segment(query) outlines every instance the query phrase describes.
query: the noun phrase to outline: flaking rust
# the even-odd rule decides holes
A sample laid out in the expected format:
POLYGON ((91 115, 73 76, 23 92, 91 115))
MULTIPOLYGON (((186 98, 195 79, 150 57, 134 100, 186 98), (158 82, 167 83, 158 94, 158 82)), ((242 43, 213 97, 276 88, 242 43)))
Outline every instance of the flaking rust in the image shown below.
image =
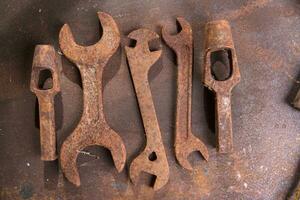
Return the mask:
POLYGON ((232 37, 231 30, 230 26, 228 22, 224 20, 220 20, 218 21, 213 21, 206 24, 205 31, 205 41, 204 64, 203 82, 210 90, 214 91, 216 100, 216 118, 215 122, 217 135, 217 148, 220 153, 227 153, 232 152, 233 148, 232 120, 231 111, 231 92, 234 86, 240 82, 240 74, 238 66, 237 59, 232 37), (228 67, 230 68, 229 76, 224 79, 218 78, 218 73, 215 73, 211 70, 217 70, 212 67, 214 65, 218 66, 227 65, 229 63, 228 67), (224 61, 223 56, 219 56, 218 59, 218 54, 228 55, 226 59, 230 62, 224 61))
POLYGON ((38 100, 39 108, 40 137, 41 151, 41 160, 47 161, 51 161, 57 159, 56 142, 55 119, 54 103, 54 99, 56 95, 60 92, 60 76, 61 64, 60 57, 57 55, 53 46, 47 45, 37 45, 35 49, 32 67, 31 80, 30 87, 32 92, 36 94, 38 100), (51 75, 47 78, 49 78, 49 87, 46 89, 42 88, 44 83, 40 81, 43 71, 48 71, 51 75))
POLYGON ((97 145, 102 146, 110 150, 115 166, 119 172, 124 168, 126 157, 126 152, 124 144, 121 138, 106 122, 103 110, 102 77, 104 68, 110 58, 116 51, 120 42, 120 34, 117 25, 111 16, 99 11, 98 16, 102 26, 103 30, 102 38, 94 45, 84 47, 77 44, 74 39, 69 26, 66 23, 62 28, 59 35, 59 43, 64 55, 74 63, 75 63, 79 70, 81 75, 83 88, 83 113, 80 122, 72 133, 64 142, 61 149, 60 158, 62 170, 68 180, 77 186, 80 186, 80 179, 76 163, 77 157, 80 151, 88 146, 97 145))
POLYGON ((174 50, 176 54, 178 67, 177 78, 177 91, 176 114, 175 144, 175 152, 176 158, 181 166, 192 171, 192 167, 188 160, 188 156, 195 151, 199 151, 207 161, 209 157, 208 150, 203 142, 199 139, 193 135, 192 130, 191 111, 192 107, 192 68, 193 46, 192 29, 189 23, 183 18, 179 17, 177 20, 181 27, 181 31, 175 35, 171 35, 166 32, 164 28, 162 30, 162 34, 163 38, 167 44, 169 46, 174 50))
POLYGON ((138 180, 139 174, 143 171, 156 176, 156 179, 154 185, 154 190, 157 190, 161 188, 168 182, 169 176, 169 167, 165 151, 162 140, 159 126, 151 93, 150 86, 148 80, 148 73, 153 64, 158 60, 161 55, 161 50, 153 51, 149 50, 148 42, 159 37, 156 33, 146 29, 138 29, 138 30, 131 32, 128 37, 137 41, 135 47, 125 47, 126 53, 133 82, 138 101, 141 114, 146 135, 146 145, 143 151, 131 162, 129 174, 133 183, 136 184, 138 180))

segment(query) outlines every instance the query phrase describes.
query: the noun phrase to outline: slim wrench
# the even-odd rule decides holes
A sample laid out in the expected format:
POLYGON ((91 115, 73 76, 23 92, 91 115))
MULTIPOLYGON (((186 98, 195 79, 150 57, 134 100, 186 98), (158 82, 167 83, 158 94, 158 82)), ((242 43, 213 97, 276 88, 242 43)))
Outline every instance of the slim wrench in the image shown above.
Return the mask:
POLYGON ((150 51, 149 49, 148 42, 159 37, 156 33, 146 29, 140 29, 130 33, 128 37, 137 41, 136 46, 132 48, 130 47, 125 47, 126 52, 131 74, 141 113, 146 135, 146 146, 142 152, 132 162, 130 166, 130 177, 133 183, 137 183, 140 172, 144 171, 156 176, 156 179, 154 185, 154 190, 157 190, 161 188, 168 182, 169 176, 169 168, 167 159, 161 136, 161 134, 152 98, 150 86, 148 80, 148 73, 152 65, 158 60, 161 55, 161 50, 155 51, 150 51), (152 154, 155 158, 150 158, 152 154))
POLYGON ((192 134, 191 120, 192 98, 192 61, 193 47, 192 30, 190 24, 183 18, 179 17, 177 20, 181 27, 181 31, 175 35, 169 35, 163 27, 162 34, 163 38, 167 44, 169 46, 175 51, 177 58, 178 69, 177 78, 177 91, 176 114, 176 119, 175 142, 175 151, 176 157, 178 161, 181 166, 192 171, 192 167, 187 158, 188 158, 189 154, 195 151, 199 151, 207 161, 209 157, 209 154, 207 149, 203 142, 192 134))

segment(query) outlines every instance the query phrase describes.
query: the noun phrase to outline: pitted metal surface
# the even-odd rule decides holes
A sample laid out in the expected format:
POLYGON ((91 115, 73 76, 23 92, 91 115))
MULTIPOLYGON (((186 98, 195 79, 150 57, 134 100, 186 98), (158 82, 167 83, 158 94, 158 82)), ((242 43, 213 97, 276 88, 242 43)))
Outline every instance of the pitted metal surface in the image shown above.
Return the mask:
MULTIPOLYGON (((56 199, 73 200, 126 199, 199 200, 232 199, 255 200, 277 200, 286 199, 294 189, 299 181, 300 112, 289 105, 299 88, 300 26, 300 2, 295 0, 198 0, 163 0, 140 1, 136 0, 121 1, 117 0, 67 0, 37 1, 1 0, 0 5, 0 55, 0 118, 0 200, 29 199, 35 200, 56 199), (170 174, 168 183, 159 190, 155 191, 147 183, 147 176, 140 175, 141 184, 133 185, 128 176, 129 164, 141 151, 145 141, 145 134, 125 54, 124 48, 119 48, 108 62, 103 73, 103 100, 104 112, 107 123, 121 136, 126 147, 128 162, 122 172, 118 173, 108 151, 98 147, 87 147, 79 153, 77 162, 81 183, 81 187, 74 187, 60 174, 57 181, 57 166, 53 168, 40 160, 40 143, 39 132, 35 120, 36 97, 29 89, 34 49, 37 44, 53 44, 59 54, 58 34, 64 23, 69 24, 77 42, 82 45, 95 44, 101 36, 98 18, 94 16, 97 11, 109 13, 117 23, 120 31, 121 47, 127 46, 127 35, 134 30, 144 27, 160 34, 161 26, 166 27, 169 33, 175 33, 175 17, 182 16, 191 24, 194 42, 192 113, 192 133, 206 145, 210 155, 208 163, 198 154, 192 154, 188 159, 195 170, 191 171, 183 169, 176 161, 174 148, 177 72, 176 55, 165 43, 161 42, 162 56, 151 68, 148 75, 154 104, 169 165, 170 174), (214 96, 201 83, 202 78, 205 29, 206 22, 221 19, 229 21, 242 78, 239 84, 233 89, 231 98, 234 153, 229 155, 216 153, 214 122, 214 96)), ((80 73, 75 65, 62 56, 63 74, 61 84, 63 108, 63 128, 57 132, 58 145, 76 128, 82 114, 82 95, 80 73)))
POLYGON ((168 45, 175 51, 177 58, 178 71, 177 74, 177 89, 176 112, 175 142, 175 150, 176 158, 182 167, 191 170, 193 169, 188 160, 188 157, 191 153, 198 150, 207 161, 209 157, 208 151, 204 143, 199 139, 195 137, 192 133, 192 122, 191 118, 192 108, 192 73, 193 47, 192 30, 190 24, 183 18, 176 18, 180 26, 180 32, 175 35, 171 35, 167 33, 165 29, 162 29, 162 34, 163 38, 168 45))
POLYGON ((40 137, 41 153, 41 160, 46 161, 52 161, 57 158, 56 141, 55 118, 54 99, 56 95, 60 92, 60 83, 61 63, 60 59, 56 53, 55 49, 50 45, 36 45, 33 61, 31 79, 30 88, 32 92, 36 95, 38 99, 39 109, 40 137), (49 78, 49 83, 49 88, 45 89, 43 87, 43 83, 39 83, 42 75, 41 74, 43 70, 47 70, 51 74, 49 78))
POLYGON ((155 180, 153 187, 155 191, 163 187, 169 181, 169 167, 164 146, 162 140, 161 133, 155 110, 149 82, 148 81, 148 73, 153 64, 160 58, 162 50, 150 51, 148 44, 151 41, 160 37, 153 31, 146 29, 139 29, 129 33, 128 38, 136 40, 136 45, 133 47, 125 47, 127 57, 131 75, 133 80, 135 90, 137 97, 146 135, 146 145, 144 150, 134 159, 130 165, 129 175, 133 183, 137 184, 139 176, 143 171, 155 176, 155 180))
POLYGON ((121 138, 114 130, 110 128, 105 119, 103 111, 102 78, 103 70, 109 59, 118 48, 120 39, 118 28, 112 17, 105 13, 99 11, 98 16, 103 29, 103 34, 99 42, 91 46, 85 47, 76 44, 74 38, 68 25, 64 25, 60 32, 59 37, 60 46, 65 56, 76 64, 81 74, 83 89, 83 113, 79 123, 75 129, 62 145, 60 159, 62 170, 68 180, 77 186, 80 186, 80 180, 76 162, 79 152, 88 146, 97 145, 102 146, 110 150, 116 167, 119 172, 123 169, 126 159, 126 152, 125 147, 121 138))
MULTIPOLYGON (((219 153, 231 153, 233 150, 233 138, 231 106, 231 96, 232 90, 240 81, 240 73, 237 61, 237 58, 233 42, 230 25, 229 25, 228 21, 222 20, 218 20, 207 23, 205 29, 205 42, 203 74, 203 82, 209 89, 214 91, 215 95, 216 103, 215 107, 216 111, 216 118, 215 125, 216 123, 217 146, 219 153), (212 54, 219 51, 228 51, 228 60, 232 72, 230 76, 225 80, 219 80, 214 77, 212 71, 212 54)), ((218 59, 216 62, 220 62, 218 59)))

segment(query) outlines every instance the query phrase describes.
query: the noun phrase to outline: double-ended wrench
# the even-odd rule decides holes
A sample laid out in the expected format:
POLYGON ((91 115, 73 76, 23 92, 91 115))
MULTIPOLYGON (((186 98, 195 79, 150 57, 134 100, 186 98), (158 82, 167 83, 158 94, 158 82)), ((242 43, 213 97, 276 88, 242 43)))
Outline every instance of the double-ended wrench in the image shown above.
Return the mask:
POLYGON ((130 166, 130 177, 133 183, 136 184, 138 180, 139 174, 143 171, 156 176, 156 179, 153 188, 157 190, 164 186, 168 182, 169 176, 169 168, 167 159, 161 136, 159 125, 156 115, 155 109, 148 80, 148 73, 152 65, 158 60, 161 55, 161 50, 154 51, 150 51, 148 43, 150 41, 159 38, 157 34, 147 29, 139 29, 132 32, 127 36, 131 39, 136 40, 136 47, 125 47, 130 70, 134 85, 146 135, 146 145, 144 149, 132 162, 130 166))
POLYGON ((176 19, 181 27, 181 31, 174 35, 169 35, 163 27, 162 34, 163 38, 167 44, 169 46, 175 51, 177 59, 178 70, 177 75, 177 90, 176 113, 176 118, 175 141, 175 152, 176 158, 180 165, 188 170, 192 170, 192 167, 188 160, 188 156, 195 151, 199 151, 203 156, 205 160, 208 160, 209 156, 208 150, 203 142, 198 138, 193 135, 192 130, 191 110, 192 108, 192 68, 193 50, 193 46, 192 29, 189 23, 183 18, 180 17, 176 19))
POLYGON ((97 145, 102 146, 110 150, 115 166, 119 172, 123 169, 126 159, 126 152, 125 147, 121 138, 106 122, 103 110, 102 77, 104 68, 110 58, 116 51, 120 42, 120 34, 117 25, 111 16, 99 11, 98 16, 102 26, 103 30, 102 38, 94 45, 84 47, 77 44, 74 39, 69 26, 66 23, 62 28, 59 35, 59 41, 61 49, 66 57, 74 63, 75 63, 79 70, 81 75, 83 88, 83 113, 80 121, 75 129, 62 145, 60 157, 62 170, 68 180, 77 186, 80 186, 80 179, 76 163, 77 157, 80 151, 88 146, 97 145))

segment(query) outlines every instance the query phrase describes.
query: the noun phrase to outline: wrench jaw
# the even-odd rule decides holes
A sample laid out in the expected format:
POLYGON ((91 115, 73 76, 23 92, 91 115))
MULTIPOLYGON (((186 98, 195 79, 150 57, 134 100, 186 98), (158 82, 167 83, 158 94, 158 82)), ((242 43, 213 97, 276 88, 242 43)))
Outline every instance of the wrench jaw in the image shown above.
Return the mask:
POLYGON ((129 62, 129 65, 132 71, 140 71, 136 73, 143 73, 144 75, 148 75, 148 71, 152 66, 159 58, 161 56, 162 50, 150 51, 149 44, 147 44, 151 41, 159 38, 159 35, 156 33, 147 29, 139 29, 132 32, 128 35, 129 38, 135 40, 136 42, 136 46, 134 47, 125 47, 126 54, 129 62), (134 66, 136 66, 140 69, 134 69, 134 66))
POLYGON ((166 184, 167 184, 169 177, 169 169, 167 159, 165 154, 164 153, 160 153, 160 151, 156 151, 157 155, 157 159, 153 161, 149 160, 149 156, 153 151, 147 150, 147 147, 140 155, 133 160, 130 166, 130 171, 129 175, 132 182, 135 186, 138 182, 139 176, 141 172, 145 172, 152 175, 156 177, 153 187, 155 191, 160 189, 161 188, 166 184))
POLYGON ((113 130, 107 126, 102 132, 97 132, 93 131, 99 129, 94 127, 85 131, 81 125, 72 133, 72 135, 66 139, 62 146, 60 158, 61 158, 61 167, 64 172, 67 179, 76 186, 80 186, 80 178, 77 166, 76 165, 76 161, 79 154, 82 150, 89 146, 93 146, 95 145, 103 147, 110 150, 115 166, 118 172, 122 171, 125 165, 126 159, 126 152, 125 147, 120 136, 113 130), (93 132, 90 137, 86 137, 88 132, 93 132))
POLYGON ((176 50, 184 48, 184 46, 192 46, 192 31, 191 27, 187 21, 184 18, 180 17, 176 18, 176 19, 181 29, 179 32, 174 35, 169 34, 166 30, 164 26, 162 29, 162 36, 165 41, 175 52, 176 54, 180 53, 176 50))
POLYGON ((111 16, 103 12, 98 12, 98 17, 103 29, 103 33, 101 39, 96 43, 92 45, 88 46, 82 46, 76 43, 74 37, 70 28, 68 24, 65 24, 61 29, 59 35, 59 40, 60 46, 65 56, 73 62, 85 66, 91 66, 96 63, 101 62, 104 67, 108 60, 111 56, 117 49, 120 43, 120 34, 117 25, 111 16))
POLYGON ((188 156, 193 152, 198 151, 203 157, 207 162, 209 158, 209 153, 204 143, 192 134, 189 134, 189 136, 187 140, 181 141, 176 141, 175 146, 175 150, 176 158, 180 165, 184 168, 188 170, 193 170, 193 168, 189 161, 188 160, 188 156))

